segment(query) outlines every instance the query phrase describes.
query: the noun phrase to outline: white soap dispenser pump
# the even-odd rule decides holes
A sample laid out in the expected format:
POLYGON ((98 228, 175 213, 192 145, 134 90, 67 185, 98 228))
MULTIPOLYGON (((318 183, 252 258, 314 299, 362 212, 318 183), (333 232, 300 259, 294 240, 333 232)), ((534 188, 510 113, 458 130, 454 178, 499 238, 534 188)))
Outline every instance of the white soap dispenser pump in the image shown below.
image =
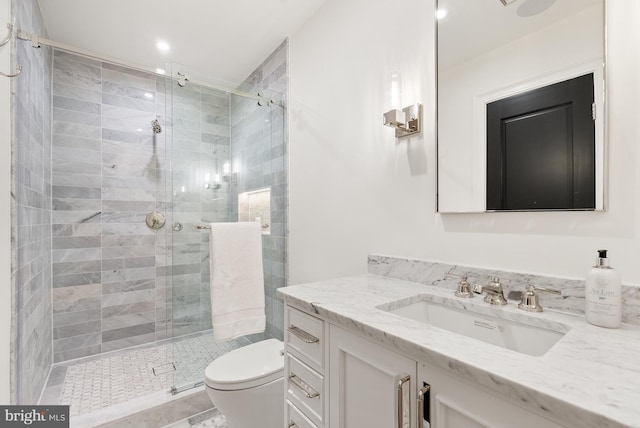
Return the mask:
POLYGON ((621 280, 618 272, 608 265, 607 250, 598 250, 599 254, 596 263, 588 273, 586 278, 585 287, 585 297, 586 303, 585 312, 587 321, 592 324, 603 327, 612 328, 618 328, 621 326, 622 302, 621 280))

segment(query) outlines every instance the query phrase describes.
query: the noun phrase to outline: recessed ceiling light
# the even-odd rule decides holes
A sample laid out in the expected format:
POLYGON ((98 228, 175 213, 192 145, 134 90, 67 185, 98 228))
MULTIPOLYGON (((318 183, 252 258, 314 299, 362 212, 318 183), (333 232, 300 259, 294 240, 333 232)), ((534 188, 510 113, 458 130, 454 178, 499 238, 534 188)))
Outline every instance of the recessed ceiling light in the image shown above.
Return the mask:
POLYGON ((149 99, 153 99, 153 94, 148 92, 147 92, 143 94, 145 95, 144 96, 149 99))
POLYGON ((156 73, 162 75, 166 74, 166 71, 165 70, 160 68, 156 68, 156 73))
POLYGON ((165 52, 169 50, 170 48, 169 44, 163 41, 158 41, 156 44, 156 46, 160 51, 165 52))
POLYGON ((448 13, 446 9, 437 9, 435 13, 435 17, 439 20, 442 19, 447 16, 448 13))

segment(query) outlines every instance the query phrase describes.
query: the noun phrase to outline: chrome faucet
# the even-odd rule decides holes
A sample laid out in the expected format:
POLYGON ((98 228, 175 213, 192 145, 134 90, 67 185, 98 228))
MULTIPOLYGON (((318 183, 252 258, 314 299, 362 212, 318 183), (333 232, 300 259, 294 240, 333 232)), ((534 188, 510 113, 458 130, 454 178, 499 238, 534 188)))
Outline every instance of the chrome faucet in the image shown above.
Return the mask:
POLYGON ((458 284, 457 289, 455 292, 455 296, 463 298, 473 298, 474 294, 472 293, 471 286, 467 280, 468 279, 467 275, 463 275, 459 283, 458 284))
POLYGON ((507 301, 504 296, 503 292, 503 288, 498 277, 493 277, 489 285, 485 285, 475 284, 472 290, 474 293, 479 294, 486 293, 484 301, 492 305, 506 305, 507 301))

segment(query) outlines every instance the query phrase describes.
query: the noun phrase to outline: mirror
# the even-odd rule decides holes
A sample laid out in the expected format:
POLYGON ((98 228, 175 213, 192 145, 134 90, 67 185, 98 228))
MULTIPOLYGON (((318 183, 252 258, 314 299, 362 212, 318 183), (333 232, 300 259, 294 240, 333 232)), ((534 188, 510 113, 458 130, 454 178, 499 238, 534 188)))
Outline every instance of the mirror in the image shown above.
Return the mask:
POLYGON ((445 213, 501 211, 604 210, 604 0, 437 0, 437 41, 438 101, 437 105, 438 151, 438 212, 445 213), (551 101, 550 105, 529 105, 525 113, 514 113, 507 109, 496 119, 489 109, 501 103, 513 103, 520 99, 538 99, 537 93, 545 93, 583 76, 591 80, 587 92, 591 109, 578 108, 569 101, 551 101), (530 196, 528 201, 511 204, 502 201, 511 195, 546 195, 559 188, 568 195, 565 199, 589 202, 541 202, 537 196, 530 196), (562 187, 551 177, 554 170, 563 182, 562 187), (525 127, 519 126, 534 115, 537 119, 525 127), (529 145, 520 155, 511 155, 525 144, 529 145), (530 161, 534 156, 547 169, 541 168, 530 161), (529 188, 519 188, 517 183, 529 183, 529 188), (578 109, 582 119, 573 121, 578 109), (520 176, 527 169, 535 175, 520 176), (524 135, 526 143, 513 136, 524 135), (495 147, 502 147, 497 159, 495 147), (557 117, 556 127, 549 125, 557 117), (585 143, 585 134, 593 139, 585 143), (556 159, 561 152, 563 160, 556 159))

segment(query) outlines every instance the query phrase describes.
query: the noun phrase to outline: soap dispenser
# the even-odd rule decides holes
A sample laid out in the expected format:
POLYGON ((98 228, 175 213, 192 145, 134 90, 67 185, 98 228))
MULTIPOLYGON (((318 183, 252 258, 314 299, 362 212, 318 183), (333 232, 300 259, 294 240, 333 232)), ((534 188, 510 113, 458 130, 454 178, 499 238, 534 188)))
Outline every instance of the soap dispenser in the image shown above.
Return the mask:
POLYGON ((608 265, 607 250, 598 250, 599 254, 596 263, 588 273, 585 283, 585 299, 586 303, 585 312, 587 321, 592 324, 603 327, 612 328, 619 328, 621 324, 622 300, 621 280, 618 272, 608 265))

